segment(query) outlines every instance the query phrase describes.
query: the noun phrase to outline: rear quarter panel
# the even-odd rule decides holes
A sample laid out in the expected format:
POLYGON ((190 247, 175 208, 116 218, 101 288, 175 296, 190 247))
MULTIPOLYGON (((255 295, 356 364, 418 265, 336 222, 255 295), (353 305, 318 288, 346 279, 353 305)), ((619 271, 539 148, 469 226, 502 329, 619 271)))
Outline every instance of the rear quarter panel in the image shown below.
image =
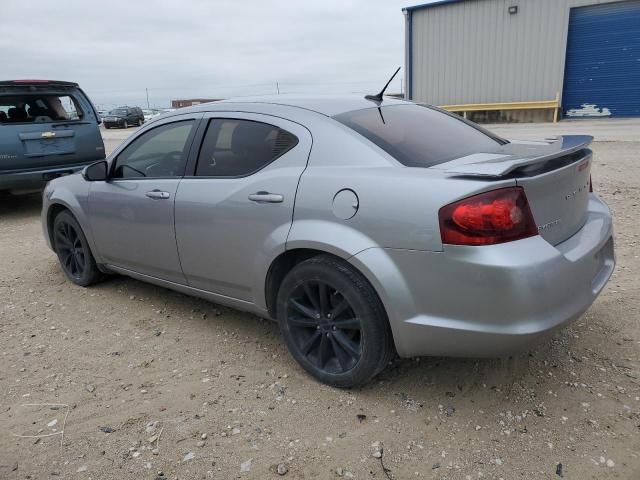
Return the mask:
POLYGON ((442 206, 475 193, 516 184, 513 179, 494 181, 457 178, 437 170, 404 166, 369 141, 335 121, 327 119, 326 125, 313 130, 314 142, 308 166, 301 178, 295 203, 294 220, 286 248, 316 248, 347 258, 367 248, 377 247, 432 251, 442 251, 442 244, 439 231, 438 212, 442 206), (343 220, 333 214, 333 201, 336 194, 343 189, 351 189, 358 198, 358 211, 351 219, 343 220))

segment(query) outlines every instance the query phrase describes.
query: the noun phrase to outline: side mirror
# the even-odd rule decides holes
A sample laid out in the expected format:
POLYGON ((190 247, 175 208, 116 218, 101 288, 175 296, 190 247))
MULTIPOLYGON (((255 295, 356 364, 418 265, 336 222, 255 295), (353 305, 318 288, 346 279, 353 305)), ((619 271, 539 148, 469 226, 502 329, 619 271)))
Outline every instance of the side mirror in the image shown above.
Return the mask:
POLYGON ((99 161, 87 166, 82 170, 82 174, 83 178, 87 181, 106 181, 108 177, 107 173, 108 167, 106 160, 101 160, 99 161))

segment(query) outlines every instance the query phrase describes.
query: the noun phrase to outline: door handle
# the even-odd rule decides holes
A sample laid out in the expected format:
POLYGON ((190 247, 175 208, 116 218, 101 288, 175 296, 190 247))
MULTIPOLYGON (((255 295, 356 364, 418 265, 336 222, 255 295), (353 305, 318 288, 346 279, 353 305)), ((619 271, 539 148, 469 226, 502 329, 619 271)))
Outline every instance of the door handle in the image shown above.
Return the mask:
POLYGON ((249 200, 260 203, 282 203, 284 200, 284 196, 281 194, 270 193, 265 191, 260 191, 249 195, 248 198, 249 200))
POLYGON ((168 199, 170 198, 170 194, 169 192, 161 191, 156 189, 148 192, 147 191, 145 195, 149 198, 154 199, 168 199))

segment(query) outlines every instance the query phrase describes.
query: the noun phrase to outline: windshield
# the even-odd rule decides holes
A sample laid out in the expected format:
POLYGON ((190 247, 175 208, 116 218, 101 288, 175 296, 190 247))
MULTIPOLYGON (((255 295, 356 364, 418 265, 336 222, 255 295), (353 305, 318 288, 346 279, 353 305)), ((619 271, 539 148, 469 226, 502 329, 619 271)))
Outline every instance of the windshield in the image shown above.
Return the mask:
POLYGON ((414 167, 429 167, 471 154, 483 152, 497 152, 500 148, 506 142, 487 131, 456 116, 432 107, 414 104, 405 104, 351 111, 334 116, 333 118, 356 131, 377 145, 404 165, 414 167))
POLYGON ((114 109, 109 112, 109 115, 116 115, 123 116, 127 115, 127 110, 125 109, 114 109))

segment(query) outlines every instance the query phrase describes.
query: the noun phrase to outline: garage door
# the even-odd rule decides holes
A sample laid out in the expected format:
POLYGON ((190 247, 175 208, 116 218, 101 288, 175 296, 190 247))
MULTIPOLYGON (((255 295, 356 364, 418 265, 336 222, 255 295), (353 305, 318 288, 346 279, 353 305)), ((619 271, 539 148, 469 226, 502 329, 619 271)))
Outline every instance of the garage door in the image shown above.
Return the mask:
POLYGON ((563 96, 563 109, 565 117, 591 117, 598 116, 613 117, 640 116, 640 0, 630 0, 616 3, 576 8, 571 9, 569 24, 563 96))

